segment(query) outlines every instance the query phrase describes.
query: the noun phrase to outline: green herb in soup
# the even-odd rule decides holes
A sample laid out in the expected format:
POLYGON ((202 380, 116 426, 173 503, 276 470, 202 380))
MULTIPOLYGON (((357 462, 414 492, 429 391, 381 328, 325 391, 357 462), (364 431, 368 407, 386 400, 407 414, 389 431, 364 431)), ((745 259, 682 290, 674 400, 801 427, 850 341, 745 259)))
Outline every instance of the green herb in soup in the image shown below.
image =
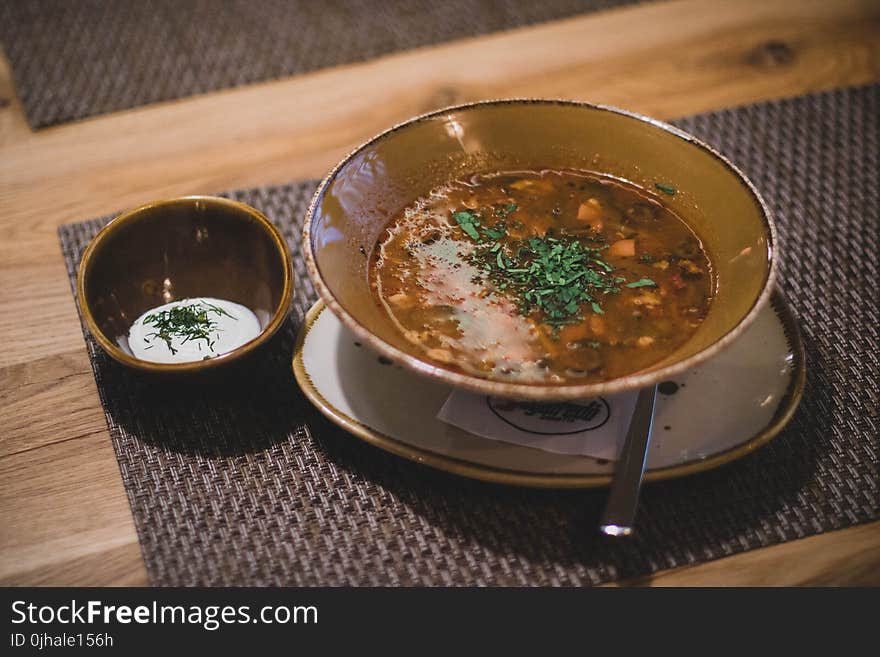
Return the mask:
POLYGON ((369 273, 376 299, 410 342, 421 348, 427 358, 451 369, 498 380, 526 383, 593 383, 630 374, 660 361, 686 342, 706 316, 714 289, 710 261, 694 232, 655 195, 634 185, 587 172, 546 170, 494 173, 451 183, 414 203, 390 223, 376 248, 369 273))

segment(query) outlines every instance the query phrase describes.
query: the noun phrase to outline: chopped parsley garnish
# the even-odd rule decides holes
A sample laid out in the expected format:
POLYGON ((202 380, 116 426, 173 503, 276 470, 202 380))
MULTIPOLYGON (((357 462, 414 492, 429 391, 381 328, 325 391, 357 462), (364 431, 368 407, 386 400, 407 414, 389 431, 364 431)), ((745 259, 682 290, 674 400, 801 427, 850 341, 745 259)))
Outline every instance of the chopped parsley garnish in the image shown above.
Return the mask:
POLYGON ((181 337, 183 343, 195 340, 204 340, 208 348, 212 351, 215 341, 212 337, 212 333, 217 328, 217 323, 209 317, 210 312, 218 316, 223 315, 235 319, 232 315, 215 305, 202 301, 198 301, 188 305, 181 305, 156 313, 152 313, 146 316, 143 321, 143 325, 151 325, 156 329, 153 333, 146 334, 145 338, 157 338, 165 342, 172 354, 176 354, 177 350, 172 347, 172 338, 181 337))
POLYGON ((645 287, 656 287, 657 285, 653 280, 645 278, 640 279, 640 280, 633 282, 627 284, 626 287, 631 289, 645 287))
POLYGON ((572 322, 586 303, 595 313, 603 313, 597 299, 602 295, 619 291, 614 278, 608 275, 609 266, 601 258, 601 250, 586 247, 576 238, 535 237, 527 240, 515 240, 505 246, 496 241, 490 244, 481 243, 471 255, 471 262, 484 271, 486 277, 497 289, 511 292, 523 314, 539 309, 549 325, 558 326, 572 322))
MULTIPOLYGON (((488 281, 498 290, 510 293, 523 315, 539 310, 544 322, 555 327, 580 321, 582 310, 588 307, 594 314, 604 314, 600 301, 605 295, 619 293, 625 278, 614 274, 614 267, 602 258, 605 245, 595 248, 587 245, 585 240, 569 235, 535 237, 501 242, 507 235, 507 226, 503 219, 490 228, 481 224, 482 212, 463 210, 453 213, 453 219, 477 245, 469 260, 482 271, 479 282, 488 281)), ((652 280, 645 278, 625 286, 631 288, 657 285, 652 280)), ((508 208, 517 209, 513 203, 508 208)))
MULTIPOLYGON (((491 227, 482 225, 480 213, 463 210, 454 214, 453 218, 469 237, 474 240, 480 242, 484 239, 493 240, 498 240, 506 236, 507 232, 507 228, 506 223, 502 220, 497 222, 491 227)), ((513 209, 517 208, 514 204, 513 209)))
POLYGON ((654 262, 654 258, 652 254, 644 253, 646 254, 642 254, 639 258, 639 261, 646 264, 649 264, 654 262))
POLYGON ((517 210, 518 206, 514 203, 509 203, 495 212, 503 218, 507 218, 510 214, 517 210))
POLYGON ((655 187, 659 190, 671 196, 675 195, 677 191, 675 188, 670 185, 662 183, 655 183, 655 187))
POLYGON ((468 236, 479 242, 480 238, 477 228, 479 227, 480 223, 477 217, 472 213, 468 211, 460 211, 453 214, 453 218, 468 236))

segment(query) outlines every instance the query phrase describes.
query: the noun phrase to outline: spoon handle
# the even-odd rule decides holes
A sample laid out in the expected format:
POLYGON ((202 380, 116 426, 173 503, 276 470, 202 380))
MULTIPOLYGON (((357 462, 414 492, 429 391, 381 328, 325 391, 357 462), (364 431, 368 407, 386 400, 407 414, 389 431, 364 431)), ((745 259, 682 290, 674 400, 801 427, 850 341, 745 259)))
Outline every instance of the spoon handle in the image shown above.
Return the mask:
POLYGON ((600 526, 602 532, 610 536, 627 536, 633 534, 640 489, 645 468, 652 430, 656 392, 656 385, 640 390, 636 401, 635 408, 615 471, 609 495, 600 526))

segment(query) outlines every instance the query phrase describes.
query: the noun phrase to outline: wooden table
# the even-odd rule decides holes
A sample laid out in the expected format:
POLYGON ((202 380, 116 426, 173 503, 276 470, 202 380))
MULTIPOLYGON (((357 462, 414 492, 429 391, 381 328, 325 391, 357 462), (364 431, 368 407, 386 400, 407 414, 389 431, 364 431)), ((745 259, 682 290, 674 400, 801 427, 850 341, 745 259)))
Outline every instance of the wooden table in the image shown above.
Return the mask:
MULTIPOLYGON (((514 96, 584 99, 621 106, 664 119, 735 105, 880 80, 880 3, 876 0, 754 0, 731 2, 684 0, 625 8, 389 56, 374 61, 128 111, 33 132, 24 119, 5 60, 0 57, 0 423, 0 585, 145 585, 147 580, 132 519, 89 363, 56 234, 57 225, 117 211, 156 198, 268 184, 322 175, 351 148, 385 127, 415 114, 461 101, 514 96)), ((880 521, 658 574, 634 583, 658 585, 880 585, 880 521)))

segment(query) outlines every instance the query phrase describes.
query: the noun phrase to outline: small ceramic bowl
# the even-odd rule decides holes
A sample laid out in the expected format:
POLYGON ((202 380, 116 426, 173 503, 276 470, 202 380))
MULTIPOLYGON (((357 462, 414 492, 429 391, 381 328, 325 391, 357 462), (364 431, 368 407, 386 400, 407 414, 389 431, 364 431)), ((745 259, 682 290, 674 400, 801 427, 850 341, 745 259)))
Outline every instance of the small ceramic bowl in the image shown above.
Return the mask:
POLYGON ((91 242, 82 256, 77 276, 77 294, 80 310, 90 331, 104 351, 124 365, 150 372, 192 372, 215 368, 239 359, 265 343, 282 324, 290 308, 294 278, 289 250, 283 237, 274 225, 259 211, 242 203, 218 197, 192 196, 153 202, 121 214, 104 227, 91 242), (155 363, 136 358, 126 344, 131 323, 149 309, 180 299, 211 296, 241 304, 254 312, 262 329, 257 337, 231 351, 206 360, 178 363, 155 363))
POLYGON ((424 115, 389 129, 352 152, 321 183, 313 199, 304 227, 304 248, 310 275, 322 299, 347 327, 383 355, 412 370, 455 386, 491 395, 534 400, 579 399, 644 387, 670 378, 714 356, 734 342, 768 302, 776 279, 776 232, 768 208, 752 184, 732 163, 702 141, 673 126, 619 109, 583 103, 546 100, 500 100, 461 105, 424 115), (690 340, 665 359, 644 371, 594 384, 530 384, 496 381, 462 373, 426 359, 416 346, 408 342, 373 298, 368 281, 368 257, 387 223, 408 204, 444 183, 477 173, 538 168, 583 169, 616 176, 653 191, 658 183, 673 186, 677 191, 663 200, 693 226, 713 262, 717 288, 709 313, 690 340))

